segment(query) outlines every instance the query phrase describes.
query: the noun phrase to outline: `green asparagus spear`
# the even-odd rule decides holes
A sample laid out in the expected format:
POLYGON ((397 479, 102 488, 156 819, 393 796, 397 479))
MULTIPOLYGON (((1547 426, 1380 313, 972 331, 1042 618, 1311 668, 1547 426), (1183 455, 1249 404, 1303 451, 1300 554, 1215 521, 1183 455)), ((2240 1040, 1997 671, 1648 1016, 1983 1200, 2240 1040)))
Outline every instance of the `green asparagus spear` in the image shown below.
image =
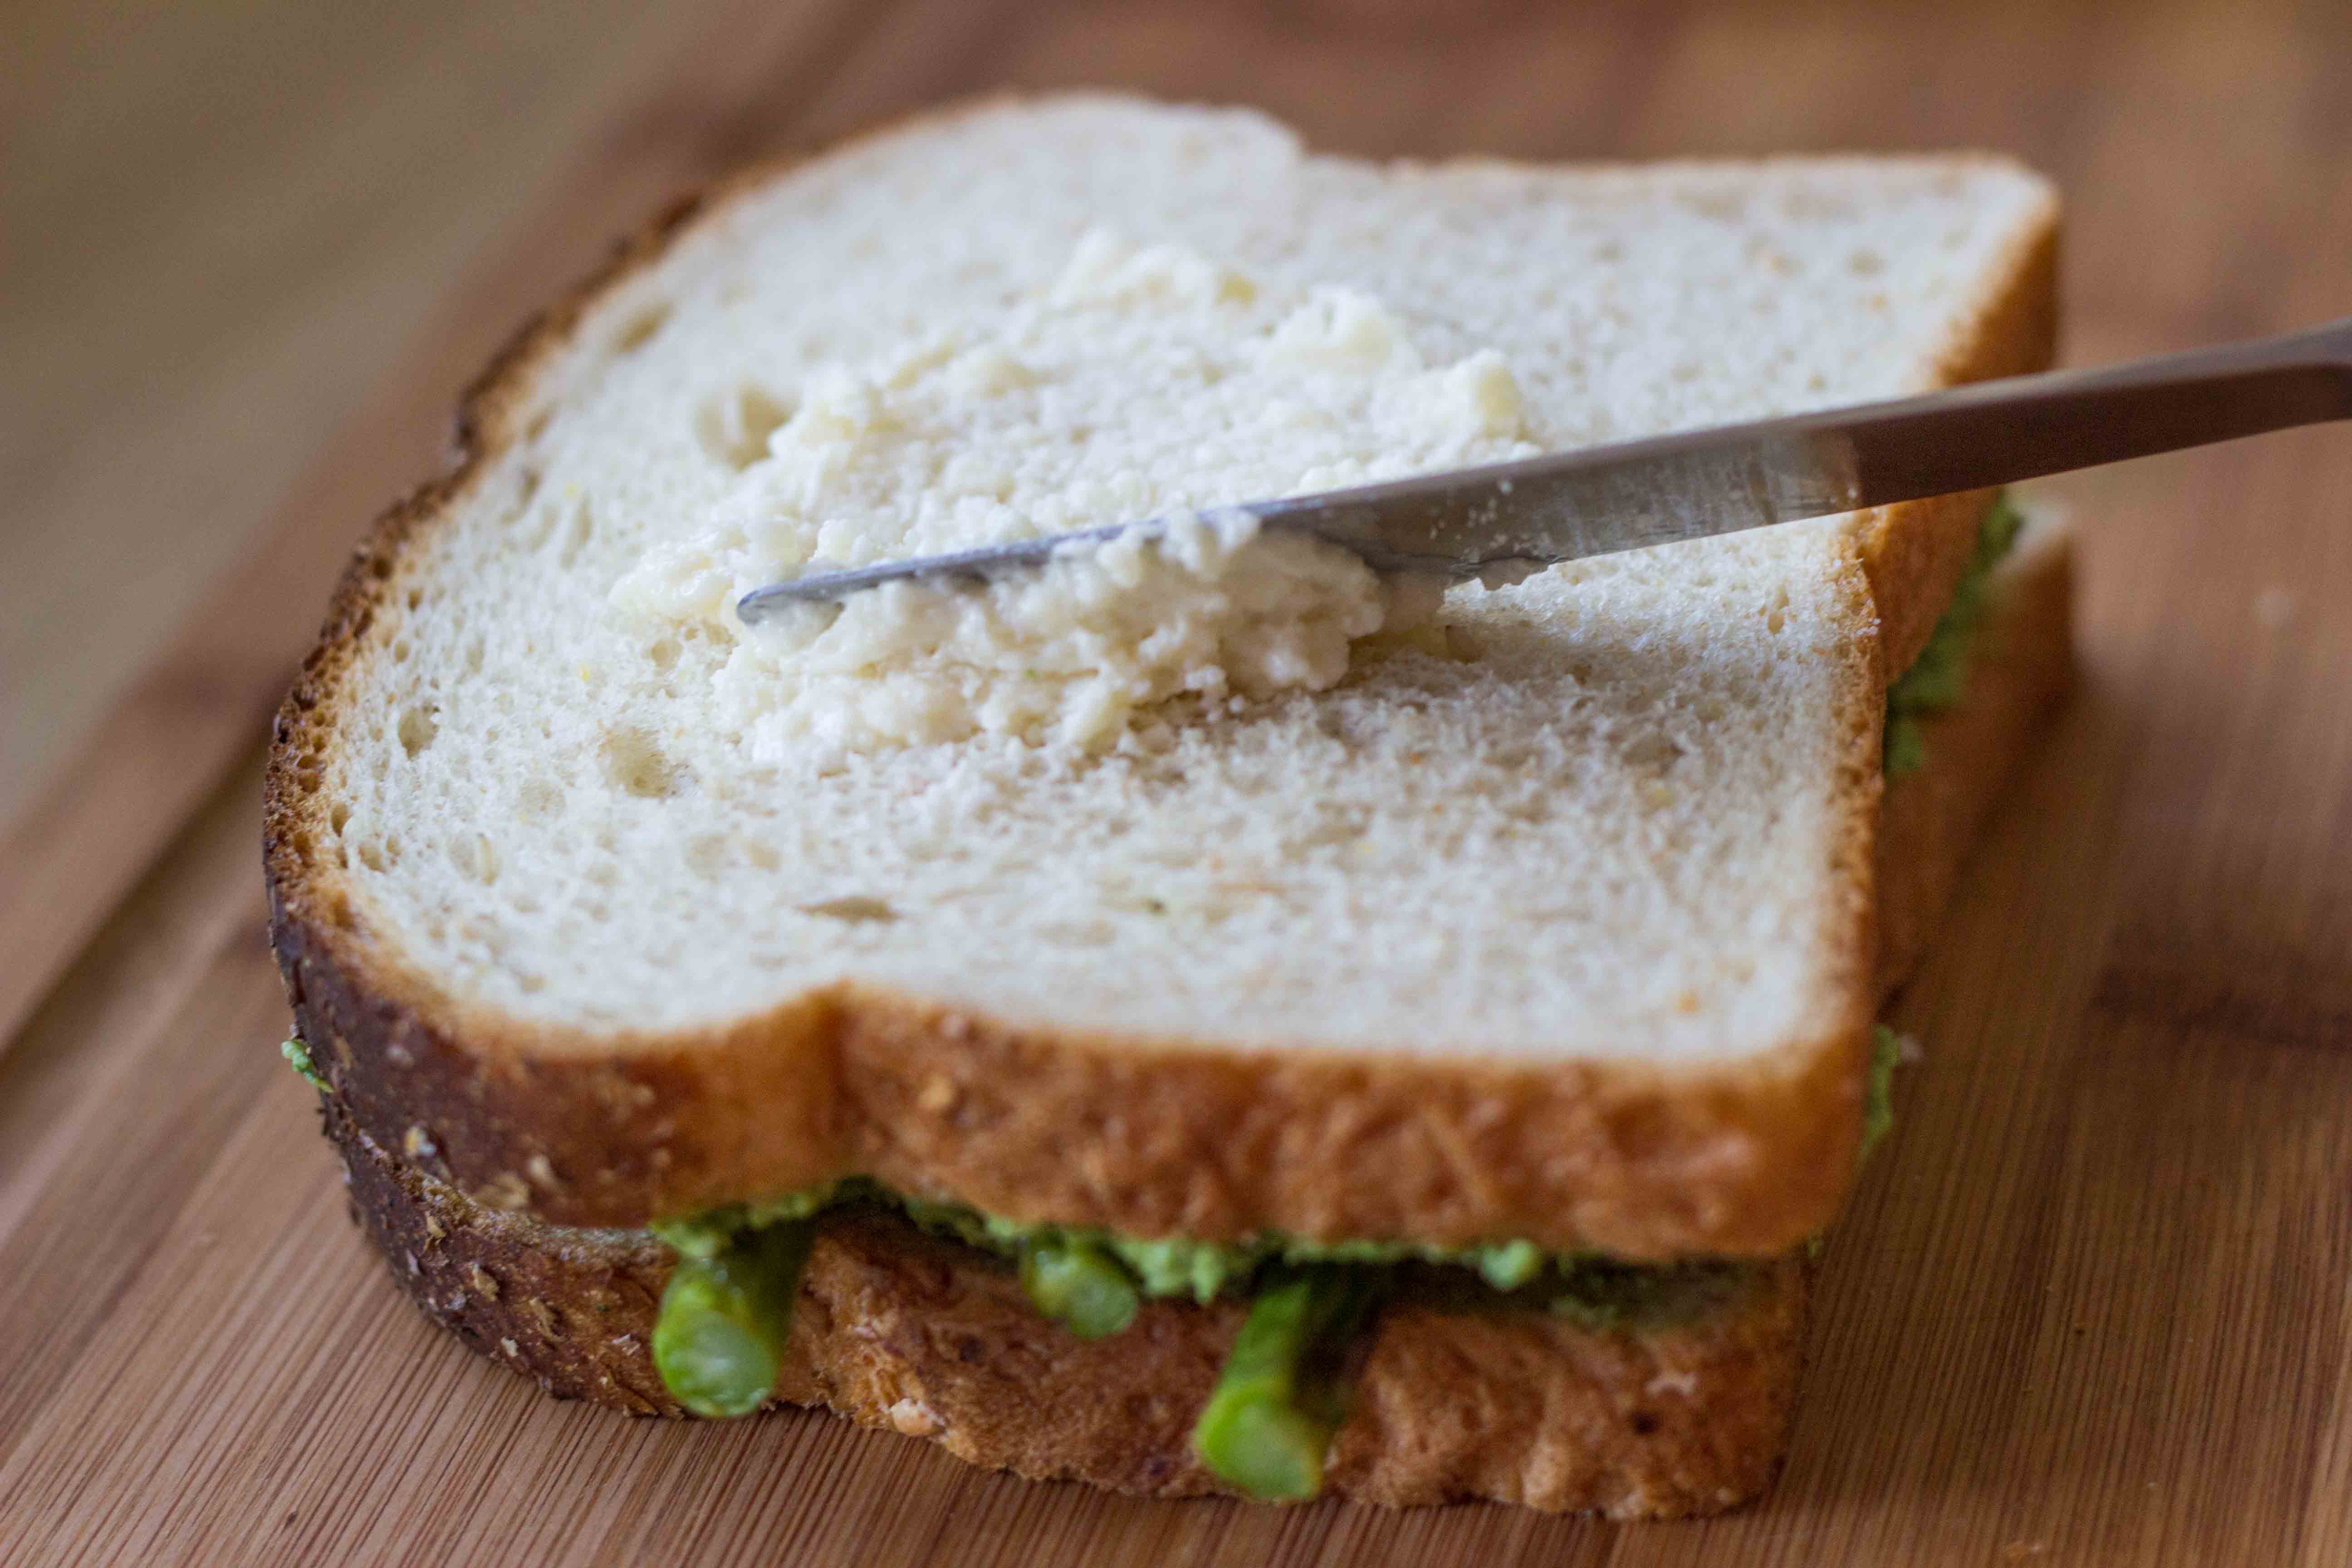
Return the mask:
POLYGON ((1325 1453, 1345 1414, 1346 1392, 1340 1375, 1345 1352, 1372 1306, 1382 1279, 1379 1270, 1345 1265, 1305 1268, 1279 1275, 1255 1297, 1209 1401, 1193 1430, 1193 1447, 1215 1475, 1255 1496, 1274 1500, 1306 1500, 1319 1492, 1325 1453))
POLYGON ((1138 1310, 1139 1294, 1135 1282, 1119 1262, 1096 1245, 1086 1241, 1067 1240, 1048 1244, 1034 1244, 1024 1248, 1020 1274, 1025 1293, 1042 1312, 1066 1324, 1079 1338, 1091 1340, 1117 1333, 1129 1327, 1138 1310))
POLYGON ((737 1416, 753 1411, 772 1394, 789 1331, 793 1308, 814 1230, 808 1223, 782 1223, 755 1230, 706 1257, 681 1256, 664 1292, 652 1342, 655 1364, 665 1385, 688 1411, 706 1416, 737 1416))

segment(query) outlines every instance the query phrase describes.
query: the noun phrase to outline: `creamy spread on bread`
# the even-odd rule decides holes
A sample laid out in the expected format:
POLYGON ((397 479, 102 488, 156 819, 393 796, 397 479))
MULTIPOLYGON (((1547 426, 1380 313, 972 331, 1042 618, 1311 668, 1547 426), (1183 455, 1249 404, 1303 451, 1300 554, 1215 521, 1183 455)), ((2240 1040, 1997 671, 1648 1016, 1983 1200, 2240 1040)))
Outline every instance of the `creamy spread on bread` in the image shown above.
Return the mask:
POLYGON ((1182 693, 1222 704, 1338 684, 1356 640, 1426 617, 1435 600, 1426 586, 1384 581, 1347 551, 1292 535, 1268 533, 1220 506, 1532 455, 1511 370, 1494 348, 1431 363, 1397 315, 1373 296, 1344 287, 1279 290, 1186 248, 1137 244, 1101 229, 1087 234, 1051 284, 956 331, 929 333, 858 365, 828 364, 805 378, 794 406, 716 509, 678 521, 612 589, 615 610, 657 637, 691 624, 731 644, 718 694, 753 754, 950 742, 984 731, 1097 751, 1120 742, 1139 713, 1182 693), (1151 518, 1172 519, 1163 536, 1133 535, 982 584, 898 584, 745 625, 734 606, 748 589, 793 575, 1151 518))

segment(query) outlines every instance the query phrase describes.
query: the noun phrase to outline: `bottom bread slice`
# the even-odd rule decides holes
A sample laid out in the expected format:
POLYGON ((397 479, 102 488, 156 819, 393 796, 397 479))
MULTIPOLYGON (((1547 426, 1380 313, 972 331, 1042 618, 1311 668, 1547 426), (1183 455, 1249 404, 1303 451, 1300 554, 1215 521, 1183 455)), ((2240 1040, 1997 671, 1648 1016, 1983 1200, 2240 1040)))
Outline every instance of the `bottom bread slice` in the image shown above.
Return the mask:
MULTIPOLYGON (((1756 1497, 1770 1481, 1786 1442, 1801 1368, 1809 1263, 1794 1256, 1700 1271, 1677 1300, 1640 1321, 1611 1324, 1557 1315, 1479 1292, 1401 1291, 1364 1337, 1350 1409, 1326 1468, 1328 1489, 1373 1502, 1410 1506, 1473 1498, 1638 1519, 1719 1511, 1756 1497)), ((823 1215, 804 1275, 777 1400, 829 1406, 862 1424, 934 1440, 972 1464, 1158 1496, 1227 1490, 1192 1455, 1189 1436, 1246 1308, 1241 1301, 1150 1300, 1119 1335, 1084 1342, 1031 1307, 1010 1264, 977 1248, 929 1236, 888 1210, 849 1205, 823 1215)), ((356 1218, 419 1309, 479 1352, 538 1380, 548 1391, 648 1415, 683 1415, 653 1371, 648 1342, 671 1254, 646 1232, 566 1229, 482 1205, 374 1144, 323 1094, 326 1132, 341 1155, 356 1218)), ((1929 766, 1887 786, 1878 849, 1884 989, 1908 973, 1949 897, 1968 843, 2065 685, 2069 667, 2068 562, 2063 536, 2034 529, 1998 572, 1966 702, 1925 725, 1929 766)))

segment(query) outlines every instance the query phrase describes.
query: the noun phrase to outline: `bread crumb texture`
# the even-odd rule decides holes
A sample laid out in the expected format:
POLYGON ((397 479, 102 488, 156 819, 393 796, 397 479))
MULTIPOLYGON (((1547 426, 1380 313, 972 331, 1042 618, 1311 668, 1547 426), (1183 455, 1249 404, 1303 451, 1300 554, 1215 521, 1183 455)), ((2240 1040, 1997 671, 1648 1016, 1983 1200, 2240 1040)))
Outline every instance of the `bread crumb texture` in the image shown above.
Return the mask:
POLYGON ((1549 570, 1518 584, 1405 605, 1350 557, 1213 527, 976 594, 899 588, 753 630, 734 616, 734 595, 777 574, 1907 392, 1931 384, 2048 198, 2035 180, 1997 161, 1900 159, 1585 170, 1376 164, 1312 154, 1261 116, 1074 97, 975 110, 866 141, 737 192, 601 296, 523 376, 466 489, 402 548, 331 694, 336 739, 304 765, 313 850, 359 931, 461 1007, 592 1032, 690 1029, 847 980, 1024 1025, 1233 1045, 1713 1061, 1780 1045, 1838 1007, 1853 956, 1823 910, 1847 904, 1857 730, 1874 724, 1880 684, 1853 525, 1840 519, 1549 570))

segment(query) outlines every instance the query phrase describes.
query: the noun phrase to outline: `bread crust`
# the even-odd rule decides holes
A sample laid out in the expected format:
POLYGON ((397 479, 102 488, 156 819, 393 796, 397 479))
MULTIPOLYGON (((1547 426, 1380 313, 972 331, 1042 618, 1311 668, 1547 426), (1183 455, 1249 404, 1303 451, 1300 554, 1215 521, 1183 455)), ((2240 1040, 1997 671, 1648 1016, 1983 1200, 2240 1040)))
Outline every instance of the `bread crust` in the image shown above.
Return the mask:
MULTIPOLYGON (((1832 854, 1842 895, 1822 900, 1829 975, 1811 1033, 1730 1067, 1675 1072, 1633 1059, 1579 1060, 1539 1068, 1433 1061, 1402 1051, 1330 1056, 1020 1028, 868 986, 837 985, 721 1027, 632 1038, 524 1024, 457 1004, 363 923, 341 884, 319 785, 347 671, 397 595, 404 550, 460 499, 522 425, 535 372, 594 304, 772 166, 674 205, 579 289, 525 329, 466 395, 452 470, 393 508, 351 562, 316 647, 277 719, 267 784, 264 840, 273 941, 299 1027, 352 1114, 373 1139, 487 1203, 568 1226, 624 1226, 862 1171, 910 1191, 956 1197, 1013 1216, 1224 1240, 1271 1228, 1312 1237, 1407 1236, 1444 1243, 1510 1237, 1629 1257, 1775 1256, 1826 1225, 1850 1186, 1859 1136, 1874 940, 1872 881, 1883 680, 1858 668, 1839 698, 1843 748, 1832 854)), ((1856 641, 1933 617, 1974 536, 1958 503, 1924 503, 1870 515, 1857 530, 1847 617, 1856 641)), ((1944 363, 1951 374, 2045 358, 2048 274, 2025 254, 1944 363)))
MULTIPOLYGON (((1801 1371, 1809 1269, 1802 1251, 1748 1267, 1721 1297, 1676 1321, 1604 1331, 1532 1310, 1410 1300, 1390 1306, 1367 1345, 1351 1414, 1334 1443, 1328 1477, 1334 1492, 1395 1506, 1482 1499, 1631 1520, 1720 1511, 1759 1495, 1780 1463, 1801 1371)), ((1031 1309, 1008 1265, 973 1248, 928 1237, 889 1213, 847 1206, 824 1215, 803 1283, 778 1397, 940 1443, 971 1464, 1167 1498, 1222 1489, 1192 1455, 1188 1436, 1243 1313, 1238 1302, 1150 1301, 1121 1336, 1083 1342, 1031 1309)), ((479 1203, 370 1140, 340 1094, 321 1095, 325 1130, 343 1160, 353 1215, 418 1308, 480 1353, 537 1381, 549 1392, 642 1415, 682 1415, 652 1368, 648 1344, 670 1254, 644 1231, 564 1229, 479 1203)), ((1967 701, 1927 723, 1930 767, 1889 787, 1879 855, 1892 946, 1881 961, 1881 989, 1898 981, 1944 906, 1974 828, 2067 682, 2069 569, 2063 536, 2032 533, 2000 574, 1967 701)))

